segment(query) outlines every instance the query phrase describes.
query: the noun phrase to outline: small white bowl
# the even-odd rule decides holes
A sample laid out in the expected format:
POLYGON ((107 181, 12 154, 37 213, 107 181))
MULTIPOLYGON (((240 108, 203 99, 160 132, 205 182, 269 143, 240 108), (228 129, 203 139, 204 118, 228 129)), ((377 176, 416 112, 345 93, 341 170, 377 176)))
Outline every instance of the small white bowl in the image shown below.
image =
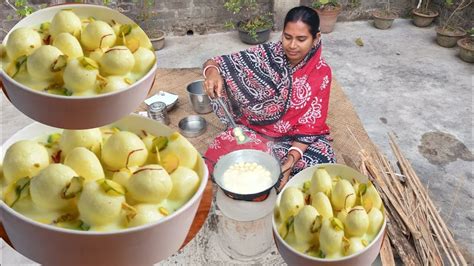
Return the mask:
MULTIPOLYGON (((201 179, 198 189, 191 199, 175 212, 159 221, 134 228, 111 232, 73 231, 36 222, 13 210, 2 201, 0 201, 0 217, 6 232, 16 250, 25 256, 39 263, 46 265, 150 265, 164 259, 177 252, 183 243, 189 231, 196 213, 208 180, 208 171, 202 158, 198 160, 197 172, 201 179)), ((142 130, 158 136, 168 136, 175 131, 154 120, 136 115, 130 115, 113 124, 117 127, 138 133, 142 130)), ((2 145, 0 159, 2 161, 7 148, 19 140, 36 138, 61 130, 37 123, 33 123, 14 134, 2 145)))
MULTIPOLYGON (((325 259, 313 257, 302 253, 292 247, 279 235, 274 215, 273 214, 272 222, 273 234, 276 245, 282 257, 288 265, 326 265, 330 266, 371 265, 376 259, 380 251, 384 239, 386 224, 386 216, 384 213, 384 222, 379 232, 372 242, 364 249, 355 254, 336 259, 325 259)), ((282 192, 289 187, 302 187, 305 181, 311 180, 313 174, 317 167, 325 167, 325 168, 331 176, 340 176, 343 178, 354 178, 361 183, 368 183, 368 178, 352 168, 341 164, 319 164, 319 165, 307 168, 296 175, 284 186, 282 192)), ((282 193, 280 193, 277 198, 276 204, 279 204, 282 193)))
MULTIPOLYGON (((0 68, 0 79, 3 83, 5 93, 14 106, 27 116, 44 124, 60 128, 79 129, 98 127, 111 123, 133 112, 143 101, 146 97, 153 84, 157 68, 156 62, 146 75, 126 89, 106 94, 94 96, 77 97, 54 95, 32 89, 16 81, 7 75, 4 71, 0 68)), ((94 17, 101 20, 108 21, 114 20, 119 23, 128 24, 134 23, 131 19, 115 10, 102 6, 82 4, 68 4, 45 8, 35 12, 18 22, 6 36, 2 43, 5 44, 11 32, 17 28, 37 26, 46 21, 50 21, 57 12, 63 9, 71 9, 78 15, 82 17, 94 17)))

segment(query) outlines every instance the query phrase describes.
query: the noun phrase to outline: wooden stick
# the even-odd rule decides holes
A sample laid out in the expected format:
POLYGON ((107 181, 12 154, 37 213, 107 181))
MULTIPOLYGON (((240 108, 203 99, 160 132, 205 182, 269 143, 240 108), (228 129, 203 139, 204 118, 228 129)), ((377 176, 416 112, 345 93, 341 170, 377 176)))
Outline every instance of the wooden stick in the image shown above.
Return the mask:
MULTIPOLYGON (((390 135, 390 144, 398 160, 400 169, 402 170, 407 177, 407 181, 414 189, 414 191, 417 197, 423 204, 427 204, 427 200, 423 192, 425 192, 417 185, 419 185, 415 180, 419 178, 408 178, 412 174, 406 164, 406 160, 401 153, 401 152, 393 137, 390 135)), ((457 261, 453 255, 448 250, 446 246, 446 239, 443 234, 444 233, 440 234, 438 228, 435 223, 432 228, 435 232, 441 239, 440 243, 451 265, 457 264, 457 261), (454 261, 456 260, 456 264, 454 261)), ((433 216, 432 211, 428 206, 426 211, 433 216)), ((429 224, 433 224, 433 219, 429 219, 429 224)))
POLYGON ((421 263, 416 252, 405 237, 399 234, 400 229, 396 223, 391 222, 392 216, 390 212, 386 212, 387 226, 390 241, 397 252, 404 265, 410 266, 415 265, 421 265, 421 263))
POLYGON ((395 264, 393 252, 390 242, 389 236, 387 235, 385 235, 380 252, 381 261, 383 266, 395 266, 395 264))
MULTIPOLYGON (((388 188, 395 197, 394 197, 397 202, 400 206, 406 206, 401 200, 399 191, 394 188, 394 187, 387 176, 386 171, 381 171, 381 176, 385 177, 384 178, 384 182, 387 186, 388 188)), ((382 155, 378 154, 376 162, 378 164, 378 168, 381 169, 388 170, 385 168, 386 167, 381 165, 381 156, 382 155)))
POLYGON ((459 265, 459 260, 461 265, 467 265, 467 264, 464 258, 447 227, 437 211, 431 199, 428 195, 424 187, 414 171, 410 164, 402 154, 399 147, 395 142, 394 136, 391 134, 389 134, 390 140, 390 144, 401 166, 403 166, 404 171, 409 172, 414 178, 408 181, 414 183, 415 193, 420 194, 420 200, 424 201, 427 205, 427 209, 429 214, 432 219, 428 219, 433 229, 440 240, 440 243, 448 259, 453 264, 459 265), (452 250, 454 250, 454 255, 452 250), (453 262, 454 259, 456 263, 453 262))
POLYGON ((397 189, 398 194, 401 199, 402 203, 402 205, 407 206, 408 206, 406 198, 406 192, 404 188, 400 182, 398 177, 397 177, 390 164, 385 156, 381 155, 380 158, 386 170, 388 170, 388 176, 391 177, 391 181, 395 184, 395 188, 397 189))
MULTIPOLYGON (((396 208, 393 210, 391 204, 386 204, 388 209, 397 221, 399 226, 403 226, 405 221, 399 222, 396 214, 404 213, 414 226, 420 233, 421 237, 415 239, 414 243, 420 259, 422 260, 422 264, 441 265, 440 254, 438 249, 428 227, 428 223, 426 220, 426 212, 421 210, 409 215, 404 211, 411 208, 406 208, 402 211, 396 208)), ((362 152, 363 162, 371 173, 376 176, 375 185, 380 185, 381 189, 384 193, 380 193, 387 203, 386 194, 388 194, 382 187, 390 181, 387 172, 393 171, 389 164, 382 165, 382 156, 378 155, 378 160, 374 160, 362 152), (377 178, 377 175, 371 169, 372 165, 376 169, 374 165, 376 162, 380 171, 378 176, 384 178, 377 178)), ((399 193, 392 187, 387 186, 394 196, 399 193)), ((408 202, 416 202, 413 191, 410 194, 414 199, 408 202)), ((402 206, 399 199, 398 203, 402 206)), ((405 205, 403 206, 407 207, 409 206, 405 205)))
POLYGON ((372 162, 366 161, 366 166, 369 172, 381 185, 380 187, 384 193, 398 212, 399 215, 412 235, 414 239, 418 239, 422 235, 420 233, 408 218, 406 214, 403 210, 402 206, 400 206, 395 198, 384 184, 379 174, 375 169, 375 166, 370 163, 372 162))

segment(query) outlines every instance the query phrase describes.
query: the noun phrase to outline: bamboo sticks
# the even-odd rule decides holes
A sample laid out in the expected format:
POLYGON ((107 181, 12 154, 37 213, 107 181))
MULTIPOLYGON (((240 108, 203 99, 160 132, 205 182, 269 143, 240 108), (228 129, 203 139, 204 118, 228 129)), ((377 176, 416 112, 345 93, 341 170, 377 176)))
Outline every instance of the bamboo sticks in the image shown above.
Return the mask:
POLYGON ((468 265, 465 260, 446 225, 436 209, 424 186, 422 184, 411 165, 401 152, 399 147, 396 143, 393 134, 389 134, 390 144, 399 162, 403 172, 407 172, 412 178, 413 184, 415 192, 419 195, 421 200, 426 204, 429 217, 429 222, 436 235, 441 239, 440 244, 444 251, 449 261, 454 265, 468 265))
MULTIPOLYGON (((359 152, 361 159, 360 169, 362 173, 366 174, 379 192, 386 209, 387 231, 390 242, 402 261, 406 265, 444 265, 445 261, 450 265, 467 265, 465 260, 447 227, 430 198, 427 190, 423 185, 409 162, 403 155, 392 134, 389 134, 390 145, 396 158, 400 174, 396 173, 389 161, 377 150, 373 157, 363 150, 359 152)), ((391 265, 390 252, 385 246, 383 250, 383 265, 391 265)))

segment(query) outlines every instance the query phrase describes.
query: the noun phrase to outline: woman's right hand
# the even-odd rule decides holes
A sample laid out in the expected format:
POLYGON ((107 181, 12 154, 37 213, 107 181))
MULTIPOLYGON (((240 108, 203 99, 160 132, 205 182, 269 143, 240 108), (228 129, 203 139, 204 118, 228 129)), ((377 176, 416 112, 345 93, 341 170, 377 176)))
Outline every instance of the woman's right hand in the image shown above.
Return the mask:
POLYGON ((210 67, 206 70, 205 76, 206 76, 204 83, 204 89, 206 93, 210 98, 221 97, 223 96, 223 79, 219 72, 217 69, 218 68, 210 67))

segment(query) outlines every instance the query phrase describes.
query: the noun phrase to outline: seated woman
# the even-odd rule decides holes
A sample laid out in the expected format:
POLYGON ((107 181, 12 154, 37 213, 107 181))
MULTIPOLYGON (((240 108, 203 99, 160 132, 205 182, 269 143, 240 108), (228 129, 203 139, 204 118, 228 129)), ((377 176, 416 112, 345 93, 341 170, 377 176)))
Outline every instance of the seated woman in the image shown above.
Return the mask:
MULTIPOLYGON (((329 129, 326 123, 332 75, 331 70, 322 57, 318 14, 311 8, 302 6, 291 9, 286 15, 281 41, 259 45, 237 53, 215 57, 206 61, 203 67, 203 74, 205 78, 204 89, 211 98, 221 97, 225 102, 234 119, 245 131, 255 132, 266 139, 271 139, 271 149, 282 163, 283 177, 280 188, 295 174, 309 166, 322 163, 335 163, 335 155, 328 139, 329 129)), ((212 104, 214 111, 224 123, 228 122, 222 109, 213 99, 212 104)), ((222 148, 211 144, 210 149, 218 152, 222 148)))

